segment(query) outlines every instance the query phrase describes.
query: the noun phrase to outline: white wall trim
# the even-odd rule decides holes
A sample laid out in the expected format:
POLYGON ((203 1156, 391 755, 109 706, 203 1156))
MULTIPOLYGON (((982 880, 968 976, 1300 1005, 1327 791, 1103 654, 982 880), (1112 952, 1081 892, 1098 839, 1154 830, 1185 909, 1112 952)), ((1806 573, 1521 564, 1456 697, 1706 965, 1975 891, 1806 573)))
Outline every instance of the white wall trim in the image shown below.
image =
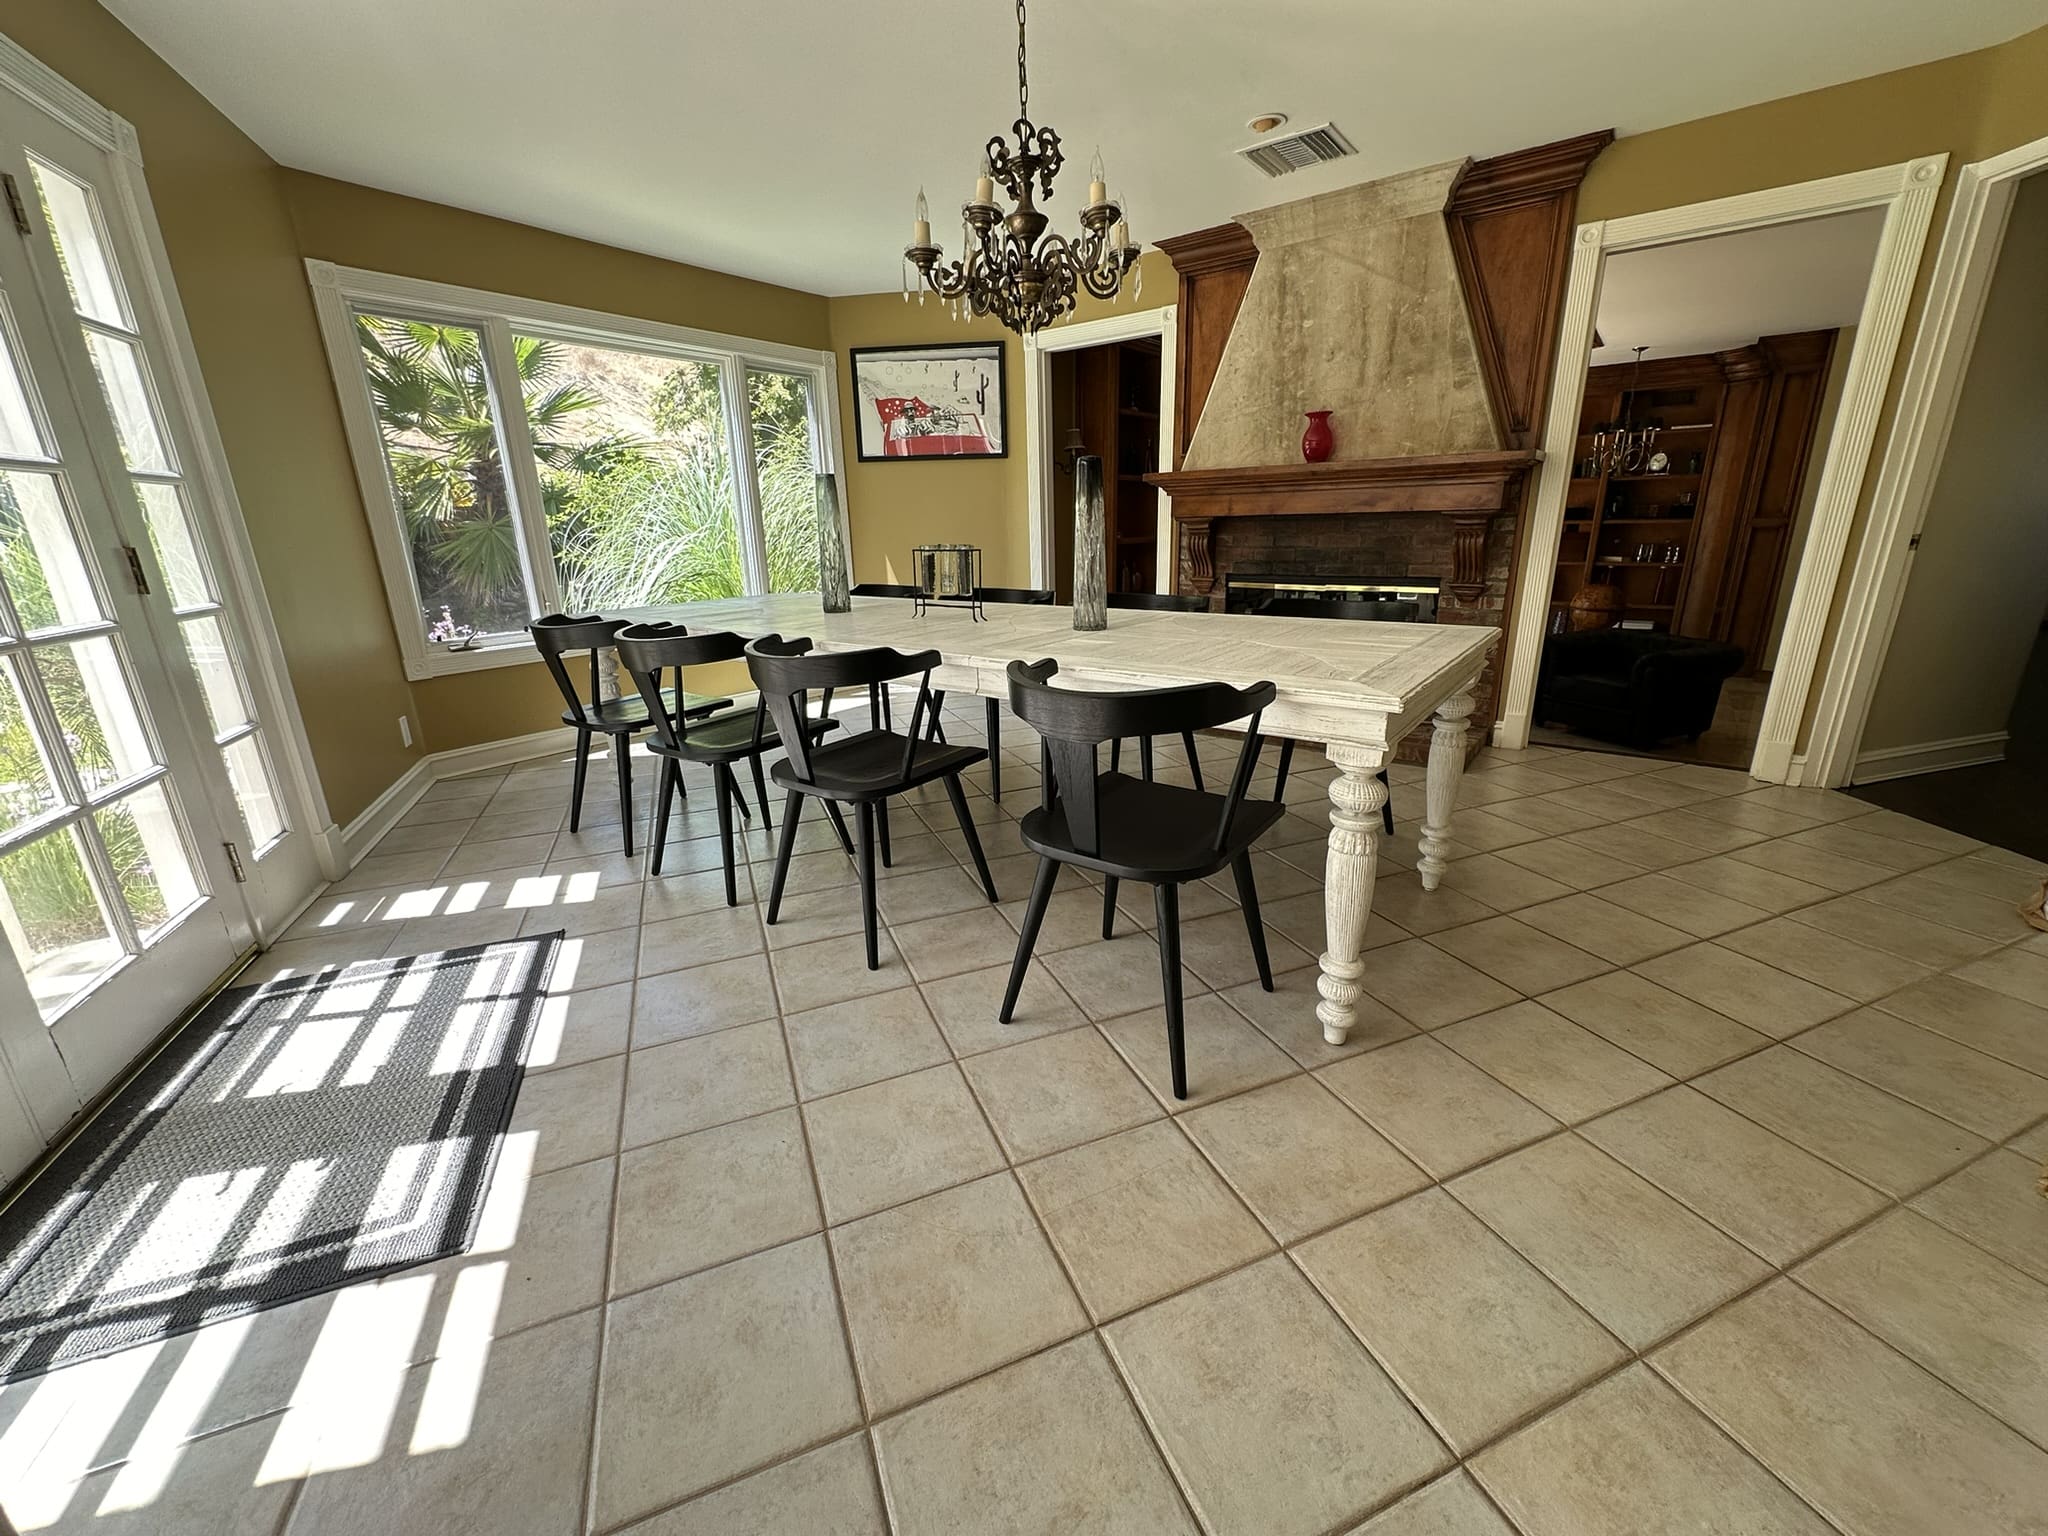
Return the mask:
POLYGON ((336 878, 361 860, 390 829, 405 816, 436 782, 575 749, 575 731, 564 726, 518 736, 427 754, 413 764, 338 834, 344 856, 336 878))
POLYGON ((1947 157, 1934 155, 1899 164, 1581 226, 1575 237, 1530 536, 1517 587, 1516 629, 1496 742, 1509 748, 1526 745, 1590 351, 1602 267, 1609 253, 1867 208, 1885 209, 1884 223, 1800 564, 1750 774, 1772 782, 1791 782, 1798 736, 1885 394, 1947 157))
MULTIPOLYGON (((1170 304, 1155 309, 1131 311, 1043 330, 1024 339, 1025 450, 1031 586, 1043 588, 1054 586, 1056 510, 1048 505, 1058 479, 1054 466, 1058 435, 1046 422, 1051 402, 1051 354, 1155 335, 1161 342, 1160 426, 1157 470, 1170 470, 1177 415, 1177 305, 1170 304)), ((1165 594, 1173 590, 1175 549, 1168 496, 1162 491, 1158 498, 1156 590, 1165 594)))
POLYGON ((1912 562, 1911 541, 1924 524, 1950 436, 2019 181, 2048 167, 2048 137, 1961 168, 1914 344, 1907 363, 1892 431, 1874 486, 1869 523, 1846 589, 1842 625, 1822 683, 1810 752, 1822 784, 1862 782, 1865 758, 1858 750, 1902 604, 1912 562))
POLYGON ((0 85, 6 85, 67 126, 106 151, 119 154, 125 150, 119 119, 109 110, 4 34, 0 34, 0 85))
POLYGON ((1859 785, 1934 771, 2003 761, 2007 754, 2008 732, 2001 731, 1971 736, 1875 750, 1858 755, 1850 782, 1859 785))

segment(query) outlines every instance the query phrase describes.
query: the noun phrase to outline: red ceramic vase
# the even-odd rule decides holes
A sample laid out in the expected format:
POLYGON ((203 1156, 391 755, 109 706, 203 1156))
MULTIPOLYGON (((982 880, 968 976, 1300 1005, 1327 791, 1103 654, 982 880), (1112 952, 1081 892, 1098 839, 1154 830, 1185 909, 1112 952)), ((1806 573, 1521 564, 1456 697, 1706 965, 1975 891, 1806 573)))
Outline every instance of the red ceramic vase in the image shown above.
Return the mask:
POLYGON ((1312 463, 1327 461, 1333 450, 1334 440, 1330 422, 1331 412, 1324 410, 1306 412, 1307 424, 1302 440, 1302 450, 1304 461, 1312 463))

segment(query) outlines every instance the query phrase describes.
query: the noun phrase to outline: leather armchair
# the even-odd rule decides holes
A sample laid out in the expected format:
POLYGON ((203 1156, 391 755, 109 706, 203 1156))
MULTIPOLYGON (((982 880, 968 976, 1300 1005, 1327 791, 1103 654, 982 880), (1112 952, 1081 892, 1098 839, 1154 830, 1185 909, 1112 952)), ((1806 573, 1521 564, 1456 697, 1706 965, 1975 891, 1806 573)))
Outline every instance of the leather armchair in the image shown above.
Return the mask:
POLYGON ((1723 681, 1740 669, 1745 655, 1740 648, 1713 641, 1649 631, 1610 629, 1560 634, 1548 638, 1541 663, 1535 707, 1535 720, 1646 747, 1678 735, 1694 741, 1712 725, 1723 681))

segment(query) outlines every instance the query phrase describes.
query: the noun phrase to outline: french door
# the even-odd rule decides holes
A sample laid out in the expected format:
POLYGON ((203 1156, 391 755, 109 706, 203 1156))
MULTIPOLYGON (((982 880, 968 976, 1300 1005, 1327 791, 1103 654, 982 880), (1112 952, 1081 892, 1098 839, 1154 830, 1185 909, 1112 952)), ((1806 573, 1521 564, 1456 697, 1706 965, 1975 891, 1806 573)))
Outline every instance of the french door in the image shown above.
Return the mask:
POLYGON ((142 281, 145 269, 106 151, 3 87, 0 94, 0 450, 0 1078, 0 1173, 15 1171, 24 1146, 39 1148, 257 941, 258 932, 313 885, 311 839, 288 819, 210 524, 195 500, 193 439, 142 281))

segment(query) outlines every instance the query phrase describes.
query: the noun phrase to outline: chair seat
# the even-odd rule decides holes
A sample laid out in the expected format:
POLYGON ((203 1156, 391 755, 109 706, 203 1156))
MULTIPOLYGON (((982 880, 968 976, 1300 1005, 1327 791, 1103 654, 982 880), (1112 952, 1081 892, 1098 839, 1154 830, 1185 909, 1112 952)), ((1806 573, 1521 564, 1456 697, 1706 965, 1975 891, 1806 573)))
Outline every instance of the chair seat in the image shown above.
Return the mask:
MULTIPOLYGON (((584 720, 579 720, 574 711, 565 709, 562 716, 563 723, 572 726, 588 724, 591 728, 609 732, 628 732, 647 728, 650 720, 645 702, 637 693, 621 694, 618 698, 584 705, 584 720)), ((661 695, 674 713, 694 717, 729 707, 734 701, 729 697, 707 696, 683 693, 679 704, 673 689, 664 689, 661 695)))
MULTIPOLYGON (((654 754, 694 762, 720 762, 747 756, 755 750, 756 710, 746 707, 691 724, 679 747, 672 748, 657 739, 649 741, 646 748, 654 754)), ((841 721, 828 717, 807 723, 808 734, 814 742, 829 732, 840 728, 841 721)), ((759 745, 764 752, 779 749, 782 744, 774 725, 763 723, 759 745)))
POLYGON ((811 752, 812 779, 800 780, 788 758, 775 764, 771 774, 782 788, 848 800, 879 799, 960 771, 987 756, 984 748, 919 741, 914 748, 909 775, 903 773, 906 737, 900 733, 873 730, 856 734, 811 752))
POLYGON ((1096 778, 1101 847, 1094 853, 1079 852, 1067 824, 1063 802, 1033 809, 1022 818, 1019 831, 1025 846, 1041 855, 1122 878, 1179 881, 1201 878, 1226 867, 1287 812, 1284 803, 1246 799, 1240 806, 1222 849, 1214 849, 1213 834, 1226 802, 1224 795, 1106 772, 1096 778))

